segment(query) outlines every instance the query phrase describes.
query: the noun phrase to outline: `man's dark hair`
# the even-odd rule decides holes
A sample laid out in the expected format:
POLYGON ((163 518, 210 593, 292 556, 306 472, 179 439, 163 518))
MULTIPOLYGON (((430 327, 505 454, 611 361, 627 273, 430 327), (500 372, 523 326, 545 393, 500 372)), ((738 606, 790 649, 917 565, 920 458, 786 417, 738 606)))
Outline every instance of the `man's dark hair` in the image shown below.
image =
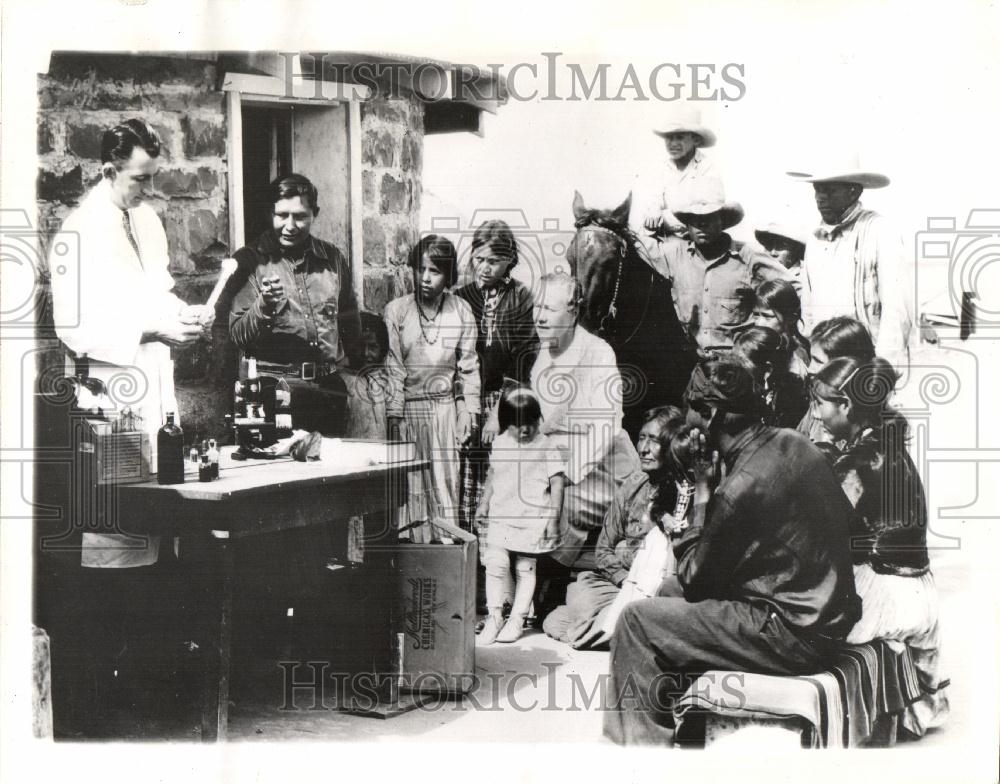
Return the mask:
POLYGON ((112 163, 119 169, 121 163, 130 159, 134 150, 138 147, 142 149, 152 158, 158 157, 161 149, 161 142, 155 130, 146 122, 136 118, 132 118, 106 131, 102 137, 101 150, 101 164, 112 163))
POLYGON ((304 175, 294 173, 277 179, 270 183, 268 190, 270 201, 272 205, 283 199, 288 199, 299 197, 308 202, 308 206, 312 209, 314 217, 319 211, 318 192, 314 184, 304 175))
POLYGON ((683 399, 689 407, 701 413, 708 407, 715 407, 722 416, 721 424, 724 430, 731 433, 737 432, 761 421, 762 407, 754 381, 752 365, 744 359, 731 354, 701 362, 694 370, 683 399))

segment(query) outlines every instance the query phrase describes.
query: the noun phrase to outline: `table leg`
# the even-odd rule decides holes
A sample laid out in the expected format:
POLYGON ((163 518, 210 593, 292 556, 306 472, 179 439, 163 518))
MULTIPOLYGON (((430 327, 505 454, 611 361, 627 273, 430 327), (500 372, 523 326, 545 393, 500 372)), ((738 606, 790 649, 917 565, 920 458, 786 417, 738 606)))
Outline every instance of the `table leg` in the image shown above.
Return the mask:
POLYGON ((205 669, 202 708, 202 741, 226 740, 228 720, 231 655, 232 614, 234 574, 233 550, 228 531, 212 530, 213 560, 217 567, 216 599, 215 608, 216 616, 213 620, 211 633, 214 637, 209 644, 209 660, 205 669))

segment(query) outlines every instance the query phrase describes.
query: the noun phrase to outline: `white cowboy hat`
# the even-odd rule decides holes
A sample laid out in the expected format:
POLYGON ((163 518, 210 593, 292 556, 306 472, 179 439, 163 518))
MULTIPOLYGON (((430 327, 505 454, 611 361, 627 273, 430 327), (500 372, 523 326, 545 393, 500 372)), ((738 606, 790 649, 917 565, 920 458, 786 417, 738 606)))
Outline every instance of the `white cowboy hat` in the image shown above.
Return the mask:
POLYGON ((713 200, 701 200, 688 203, 672 210, 679 220, 686 223, 684 216, 699 216, 722 213, 722 230, 728 229, 740 223, 744 217, 744 210, 738 202, 728 202, 713 200))
POLYGON ((853 152, 837 159, 817 163, 810 172, 794 171, 786 171, 787 175, 802 182, 816 183, 825 182, 835 182, 854 183, 870 189, 885 187, 890 183, 890 178, 880 173, 863 170, 859 162, 858 155, 853 152))
POLYGON ((794 228, 790 227, 786 224, 772 222, 760 228, 755 229, 755 236, 762 244, 766 244, 761 237, 769 235, 789 240, 799 244, 805 246, 807 242, 807 234, 794 228))
POLYGON ((663 137, 671 133, 688 132, 696 134, 701 138, 701 143, 696 146, 703 147, 712 147, 716 142, 715 133, 701 122, 700 112, 695 109, 684 108, 676 110, 653 128, 653 132, 657 135, 663 137))

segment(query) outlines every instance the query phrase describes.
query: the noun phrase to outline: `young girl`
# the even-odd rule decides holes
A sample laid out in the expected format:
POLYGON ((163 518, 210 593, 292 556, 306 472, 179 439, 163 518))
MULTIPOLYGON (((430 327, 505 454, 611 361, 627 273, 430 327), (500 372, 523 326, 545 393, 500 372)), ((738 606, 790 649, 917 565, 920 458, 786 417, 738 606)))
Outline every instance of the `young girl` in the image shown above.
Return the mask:
POLYGON ((541 408, 537 397, 526 387, 518 386, 507 389, 501 397, 497 412, 501 434, 494 440, 490 467, 476 519, 488 520, 486 553, 484 558, 488 617, 479 637, 479 643, 512 642, 520 638, 535 589, 537 555, 554 550, 558 540, 565 479, 563 461, 558 452, 540 432, 541 408), (502 611, 504 600, 510 595, 512 558, 516 569, 516 582, 510 618, 503 624, 502 611))
POLYGON ((808 395, 802 379, 788 370, 787 344, 781 335, 771 328, 754 326, 740 332, 734 340, 733 353, 747 360, 753 367, 755 383, 762 401, 765 423, 778 427, 795 428, 808 410, 808 395))
POLYGON ((867 362, 845 357, 829 361, 817 374, 812 384, 813 411, 838 443, 837 447, 827 445, 825 450, 854 509, 850 529, 856 589, 862 600, 862 616, 845 640, 855 645, 879 638, 894 640, 909 646, 923 694, 903 715, 903 726, 910 734, 921 736, 928 728, 941 725, 949 707, 938 671, 939 640, 938 597, 926 547, 927 507, 922 481, 906 449, 907 426, 905 420, 886 405, 898 377, 889 362, 879 357, 867 362))
MULTIPOLYGON (((808 370, 809 374, 816 374, 828 361, 840 357, 851 357, 863 362, 871 361, 875 356, 874 345, 870 334, 865 326, 854 318, 840 316, 825 320, 816 325, 810 336, 810 360, 808 370)), ((832 438, 810 408, 796 429, 806 435, 814 442, 833 442, 832 438)))
POLYGON ((410 474, 407 518, 401 527, 409 526, 411 540, 426 542, 434 536, 432 522, 454 523, 459 498, 458 479, 458 449, 469 441, 479 415, 480 379, 476 345, 476 322, 467 303, 445 290, 456 282, 458 258, 453 244, 446 238, 431 234, 423 238, 412 250, 407 261, 413 271, 416 292, 391 301, 386 307, 384 317, 388 333, 389 350, 386 359, 388 385, 386 407, 388 438, 415 441, 418 459, 430 461, 429 469, 410 474))
POLYGON ((799 325, 802 321, 800 298, 793 285, 787 281, 776 279, 761 283, 755 290, 755 303, 753 313, 754 325, 771 328, 782 335, 787 343, 788 355, 787 369, 802 379, 807 375, 810 358, 810 349, 809 342, 800 332, 799 325))

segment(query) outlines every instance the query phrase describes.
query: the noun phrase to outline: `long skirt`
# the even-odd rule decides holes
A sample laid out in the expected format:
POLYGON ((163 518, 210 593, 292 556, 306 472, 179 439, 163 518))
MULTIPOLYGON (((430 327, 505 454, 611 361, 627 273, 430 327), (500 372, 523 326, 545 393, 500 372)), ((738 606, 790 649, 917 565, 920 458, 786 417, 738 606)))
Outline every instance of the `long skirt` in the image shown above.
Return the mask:
POLYGON ((896 641, 908 647, 919 678, 922 697, 903 714, 903 728, 919 738, 928 729, 942 725, 949 711, 947 695, 938 670, 940 637, 938 613, 939 604, 935 581, 931 572, 915 577, 879 574, 868 563, 854 566, 856 590, 862 600, 862 617, 847 636, 847 643, 858 644, 878 638, 896 641))
MULTIPOLYGON (((470 532, 476 533, 479 539, 480 554, 485 553, 486 541, 486 524, 476 527, 475 522, 475 514, 481 500, 486 477, 489 468, 490 446, 481 444, 481 428, 466 448, 461 450, 461 482, 460 486, 459 527, 470 532)), ((482 401, 482 423, 486 422, 497 404, 502 393, 498 390, 484 394, 482 401)))
POLYGON ((409 474, 407 503, 399 523, 400 530, 414 542, 426 543, 436 536, 433 523, 443 523, 454 526, 456 522, 459 496, 459 457, 456 442, 457 413, 455 399, 449 397, 406 401, 404 411, 406 438, 415 443, 417 459, 429 461, 429 467, 409 474))

